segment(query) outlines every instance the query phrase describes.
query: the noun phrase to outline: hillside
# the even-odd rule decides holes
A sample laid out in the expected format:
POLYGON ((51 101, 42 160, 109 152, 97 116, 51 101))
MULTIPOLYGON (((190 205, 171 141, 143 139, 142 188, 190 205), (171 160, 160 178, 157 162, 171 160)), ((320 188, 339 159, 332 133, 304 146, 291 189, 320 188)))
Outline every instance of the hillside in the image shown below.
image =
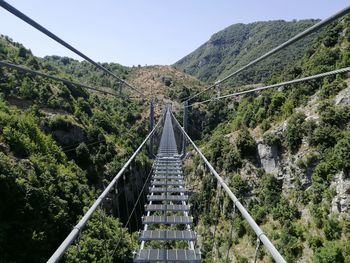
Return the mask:
MULTIPOLYGON (((151 96, 156 98, 156 113, 160 113, 166 101, 181 99, 202 88, 203 84, 194 78, 170 66, 136 67, 129 68, 115 63, 103 63, 103 65, 143 91, 146 95, 146 100, 122 99, 101 93, 93 92, 58 82, 0 67, 0 256, 0 262, 28 262, 27 255, 32 254, 31 262, 44 262, 63 240, 86 209, 106 185, 120 169, 125 161, 141 142, 148 132, 149 100, 151 96), (18 243, 23 244, 18 250, 18 243), (23 230, 18 234, 19 227, 23 230)), ((125 229, 120 228, 121 221, 125 224, 140 189, 150 168, 150 163, 144 152, 132 164, 139 168, 130 172, 123 183, 118 185, 118 197, 111 195, 108 200, 117 198, 118 206, 107 203, 105 210, 99 210, 86 229, 82 237, 80 258, 90 262, 94 259, 107 260, 103 257, 110 255, 118 238, 123 237, 123 243, 116 252, 113 262, 128 261, 132 256, 132 250, 136 248, 136 238, 125 229), (104 227, 109 241, 107 247, 99 233, 101 228, 101 216, 108 223, 104 227), (120 205, 121 211, 117 210, 120 205)), ((66 57, 50 56, 43 58, 35 57, 29 49, 5 36, 0 36, 0 59, 36 70, 100 88, 118 89, 118 82, 87 63, 66 57)), ((134 213, 129 227, 133 231, 137 231, 142 212, 141 208, 134 213)), ((77 262, 78 254, 73 245, 66 255, 65 262, 77 262)), ((136 95, 124 88, 123 94, 136 95)))
MULTIPOLYGON (((99 194, 120 169, 125 161, 138 146, 148 131, 148 124, 141 116, 148 107, 142 102, 126 101, 99 93, 90 93, 82 89, 57 82, 0 67, 0 256, 0 262, 45 262, 62 241, 99 194)), ((120 235, 125 241, 116 252, 115 262, 129 260, 136 245, 136 239, 121 227, 120 219, 125 222, 128 215, 123 211, 118 219, 100 209, 88 225, 82 237, 80 258, 90 262, 95 258, 103 258, 108 250, 110 254, 120 235), (110 242, 107 246, 100 237, 101 217, 107 222, 103 229, 110 242)), ((53 62, 33 56, 30 50, 2 35, 0 39, 0 58, 38 70, 47 72, 57 76, 67 76, 79 80, 82 76, 76 75, 78 70, 72 70, 53 62)), ((130 174, 119 190, 124 197, 117 200, 132 207, 132 201, 143 183, 141 179, 151 167, 144 153, 134 162, 140 169, 130 174)), ((86 64, 73 61, 82 73, 93 78, 94 73, 86 64)), ((66 255, 65 262, 77 262, 77 251, 73 246, 66 255)), ((96 76, 96 84, 103 84, 103 77, 96 76)), ((65 61, 65 58, 56 57, 55 61, 65 61)), ((141 215, 137 212, 134 216, 139 219, 141 215)))
MULTIPOLYGON (((349 240, 350 236, 350 166, 350 74, 341 75, 285 87, 278 90, 269 90, 224 101, 216 101, 205 105, 195 106, 190 110, 189 125, 191 136, 202 137, 200 145, 209 160, 236 194, 288 262, 350 262, 349 240)), ((204 262, 223 262, 226 257, 235 262, 246 262, 255 255, 256 237, 239 215, 232 213, 232 203, 217 185, 212 175, 208 173, 198 158, 190 158, 187 162, 188 183, 192 185, 194 192, 191 197, 192 213, 198 220, 196 228, 201 237, 204 262)), ((338 22, 331 24, 313 42, 300 60, 288 64, 282 72, 268 79, 267 82, 273 83, 350 66, 350 15, 338 22)), ((259 255, 259 262, 273 262, 263 248, 259 255)))
MULTIPOLYGON (((166 102, 172 102, 176 111, 180 106, 179 101, 206 86, 202 81, 212 81, 224 75, 317 21, 305 20, 296 22, 274 21, 232 26, 213 36, 211 40, 186 58, 183 62, 195 61, 185 71, 201 77, 201 81, 171 66, 127 67, 114 63, 102 64, 147 94, 146 100, 123 99, 101 93, 91 93, 83 89, 0 67, 0 262, 45 262, 147 134, 148 130, 149 99, 154 96, 158 114, 166 102)), ((270 90, 189 108, 189 132, 213 166, 220 174, 288 262, 339 263, 350 262, 350 74, 346 74, 274 90, 270 90)), ((233 262, 247 263, 254 255, 257 238, 237 211, 234 215, 232 202, 218 185, 190 146, 185 162, 185 174, 190 198, 189 203, 204 263, 233 262)), ((62 262, 110 262, 110 256, 119 243, 112 262, 130 262, 138 246, 137 233, 141 225, 142 205, 135 207, 133 217, 128 218, 152 164, 144 151, 135 161, 104 204, 95 214, 82 233, 78 250, 76 244, 71 245, 62 262), (130 225, 121 227, 127 220, 130 225)), ((350 65, 350 15, 338 22, 331 24, 315 39, 305 40, 245 73, 245 81, 273 83, 322 72, 350 65)), ((102 87, 117 88, 117 82, 97 70, 87 63, 64 57, 50 56, 43 58, 35 57, 29 49, 5 36, 0 36, 0 59, 9 61, 51 74, 102 87)), ((258 262, 273 262, 263 246, 259 254, 258 262)), ((147 199, 145 194, 139 204, 145 203, 147 199)), ((181 69, 179 61, 175 66, 181 69)))
MULTIPOLYGON (((190 93, 197 92, 204 88, 204 83, 193 77, 171 66, 162 66, 128 67, 115 63, 102 63, 103 66, 115 73, 135 87, 142 91, 148 98, 154 97, 158 101, 168 100, 179 101, 188 96, 190 93)), ((64 73, 67 78, 73 78, 77 81, 99 87, 107 87, 118 90, 119 86, 116 79, 106 75, 102 71, 85 61, 80 62, 77 60, 66 57, 52 56, 47 56, 42 59, 38 58, 42 63, 44 69, 49 69, 53 73, 60 74, 64 73), (58 70, 53 71, 53 67, 58 70)), ((138 95, 133 91, 124 86, 123 90, 124 94, 134 96, 138 95)))
POLYGON ((205 88, 205 84, 194 77, 193 77, 178 70, 171 66, 148 66, 135 69, 129 74, 128 79, 129 82, 136 87, 140 87, 147 97, 154 97, 156 102, 161 108, 165 101, 166 102, 173 101, 178 108, 179 104, 177 103, 190 95, 205 88))
MULTIPOLYGON (((281 20, 276 21, 258 22, 247 24, 234 24, 215 34, 205 43, 197 49, 174 64, 175 67, 204 81, 212 83, 228 75, 286 40, 316 23, 318 20, 304 20, 288 22, 281 20)), ((233 83, 236 85, 242 83, 256 83, 266 80, 274 72, 279 71, 292 61, 295 61, 301 58, 311 43, 310 37, 299 42, 294 45, 259 64, 243 72, 235 79, 230 80, 229 83, 233 83)))

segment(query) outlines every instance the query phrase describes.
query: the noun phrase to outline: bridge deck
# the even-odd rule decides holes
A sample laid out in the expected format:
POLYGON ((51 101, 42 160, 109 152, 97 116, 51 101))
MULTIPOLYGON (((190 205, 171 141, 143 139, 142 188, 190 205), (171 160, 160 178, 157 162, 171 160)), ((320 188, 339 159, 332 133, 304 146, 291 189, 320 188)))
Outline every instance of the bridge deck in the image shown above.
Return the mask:
POLYGON ((144 228, 140 234, 141 248, 135 253, 134 262, 201 262, 201 255, 199 250, 194 247, 197 236, 195 232, 191 230, 191 225, 193 220, 188 213, 191 208, 187 205, 188 195, 183 194, 187 192, 182 169, 182 162, 178 153, 171 118, 169 110, 166 114, 165 121, 157 157, 154 166, 154 171, 151 182, 150 189, 150 194, 146 196, 149 203, 145 206, 146 215, 142 217, 142 221, 144 228), (177 249, 175 245, 171 250, 168 243, 165 243, 167 249, 155 249, 146 247, 149 241, 155 242, 164 242, 168 241, 179 242, 187 241, 188 249, 177 249), (180 225, 184 230, 179 230, 165 229, 172 225, 180 225), (157 229, 157 225, 163 225, 161 229, 157 229), (152 225, 152 230, 147 229, 152 225))

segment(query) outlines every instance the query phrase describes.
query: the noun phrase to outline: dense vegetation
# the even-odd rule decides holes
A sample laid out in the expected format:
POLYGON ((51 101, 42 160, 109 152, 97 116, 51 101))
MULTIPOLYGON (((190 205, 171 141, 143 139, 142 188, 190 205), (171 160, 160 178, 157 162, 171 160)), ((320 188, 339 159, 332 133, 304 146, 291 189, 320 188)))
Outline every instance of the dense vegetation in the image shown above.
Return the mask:
MULTIPOLYGON (((76 79, 80 82, 101 87, 119 88, 118 80, 117 80, 111 76, 108 76, 102 72, 102 71, 86 61, 80 62, 71 58, 66 57, 52 56, 47 56, 39 60, 43 63, 43 68, 49 70, 56 69, 56 73, 63 73, 68 77, 76 79)), ((123 79, 126 79, 132 70, 132 68, 126 67, 119 64, 113 63, 102 63, 101 65, 114 73, 123 79)))
MULTIPOLYGON (((147 122, 143 120, 142 113, 145 106, 140 102, 124 101, 118 98, 89 92, 79 88, 27 74, 21 73, 1 67, 0 74, 0 262, 44 262, 51 255, 110 180, 119 170, 125 161, 139 144, 147 132, 147 122)), ((121 227, 121 223, 109 213, 99 210, 83 232, 81 239, 81 251, 78 256, 74 245, 65 258, 65 262, 88 262, 104 260, 111 255, 118 238, 123 239, 115 254, 114 263, 130 259, 137 243, 135 237, 130 235, 127 230, 121 227), (104 237, 109 237, 103 242, 104 237)), ((58 76, 71 76, 73 80, 86 79, 95 84, 109 86, 113 84, 111 80, 92 69, 89 65, 65 58, 53 57, 42 59, 33 56, 30 50, 2 35, 0 39, 0 59, 20 64, 58 76)), ((143 177, 149 168, 148 160, 143 153, 134 163, 139 176, 143 177)), ((127 75, 127 69, 113 65, 107 65, 112 69, 127 75)), ((138 180, 131 195, 135 195, 142 182, 138 180)))
MULTIPOLYGON (((185 71, 187 73, 197 77, 201 80, 211 82, 211 83, 228 75, 251 61, 266 52, 317 22, 317 20, 304 20, 288 22, 281 20, 276 21, 258 22, 247 24, 234 24, 215 34, 205 43, 193 52, 174 64, 174 66, 185 71)), ((281 52, 277 55, 266 60, 262 63, 243 72, 236 78, 229 81, 229 84, 236 86, 241 83, 255 83, 266 80, 273 72, 280 71, 290 62, 300 59, 303 55, 312 39, 307 38, 281 52)))
MULTIPOLYGON (((189 128, 192 138, 199 139, 205 154, 284 256, 288 262, 304 261, 321 262, 350 262, 350 239, 349 211, 333 211, 332 199, 336 196, 335 178, 343 177, 348 181, 350 170, 350 103, 334 104, 334 97, 347 87, 347 76, 343 75, 241 97, 230 101, 219 101, 190 109, 189 128), (282 173, 266 173, 257 148, 262 145, 276 150, 280 168, 286 166, 282 173)), ((0 67, 0 262, 43 262, 48 258, 146 134, 146 123, 143 119, 145 109, 142 102, 126 101, 95 93, 89 93, 82 89, 0 67)), ((190 201, 205 262, 222 262, 227 257, 238 262, 247 262, 254 254, 256 237, 237 211, 233 215, 233 205, 195 155, 186 166, 189 183, 194 190, 190 201)), ((222 77, 267 50, 314 23, 316 19, 294 22, 275 21, 232 26, 213 36, 209 42, 176 65, 208 82, 222 77), (199 59, 202 65, 197 69, 199 59)), ((306 51, 307 39, 255 68, 240 75, 240 80, 273 83, 350 65, 350 16, 340 22, 330 25, 306 51)), ((136 246, 136 236, 130 233, 112 213, 110 203, 98 210, 82 233, 79 250, 72 245, 64 258, 64 262, 108 262, 116 243, 120 243, 115 253, 114 262, 129 261, 136 246)), ((54 56, 41 59, 33 56, 30 51, 7 37, 0 37, 0 60, 7 60, 56 75, 104 87, 116 87, 117 83, 84 62, 54 56)), ((162 81, 162 86, 169 87, 164 94, 174 100, 186 98, 192 92, 183 82, 176 80, 177 73, 169 70, 154 75, 155 68, 145 68, 147 74, 142 80, 162 81)), ((119 197, 125 194, 135 198, 141 179, 151 164, 143 153, 133 164, 139 176, 133 178, 128 170, 127 179, 118 189, 119 197)), ((132 69, 115 64, 103 64, 124 78, 131 77, 132 69)), ((263 248, 258 256, 260 261, 271 262, 270 256, 263 248)), ((191 79, 191 84, 201 86, 200 82, 191 79)), ((129 200, 121 198, 125 209, 129 200)))
MULTIPOLYGON (((283 255, 288 262, 350 262, 350 230, 349 226, 350 212, 349 206, 343 211, 338 207, 334 208, 333 199, 339 194, 336 189, 338 178, 349 181, 350 143, 350 106, 348 102, 348 91, 344 97, 345 103, 336 102, 335 96, 348 87, 348 74, 295 85, 278 90, 271 90, 226 101, 216 101, 205 106, 195 106, 190 109, 190 131, 193 137, 202 138, 202 144, 205 154, 215 167, 219 171, 283 255), (279 172, 267 173, 262 165, 259 146, 275 150, 278 161, 279 172)), ((230 259, 234 256, 237 262, 246 262, 255 254, 256 236, 238 214, 232 215, 232 202, 217 188, 215 179, 204 168, 198 157, 188 164, 189 182, 197 188, 191 199, 194 217, 200 219, 197 223, 197 229, 202 238, 201 245, 205 262, 221 262, 226 258, 228 249, 230 259)), ((284 70, 268 79, 267 84, 323 72, 341 67, 350 66, 350 15, 340 21, 329 26, 313 43, 301 60, 289 64, 284 70)), ((271 259, 266 251, 262 250, 259 257, 262 262, 270 262, 271 259)))

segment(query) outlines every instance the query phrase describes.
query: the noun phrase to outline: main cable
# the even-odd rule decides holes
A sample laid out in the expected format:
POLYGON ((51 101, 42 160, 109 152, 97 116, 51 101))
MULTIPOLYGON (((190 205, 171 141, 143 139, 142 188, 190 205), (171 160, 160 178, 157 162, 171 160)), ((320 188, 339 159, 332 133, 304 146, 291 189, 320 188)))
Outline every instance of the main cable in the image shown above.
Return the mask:
POLYGON ((287 47, 299 40, 307 36, 316 31, 322 27, 347 14, 350 10, 350 5, 327 18, 319 22, 300 33, 283 43, 259 57, 227 76, 221 80, 219 80, 204 90, 195 94, 184 101, 189 101, 193 99, 222 83, 236 75, 246 69, 252 66, 266 58, 287 47))
POLYGON ((246 94, 254 92, 283 86, 311 80, 317 79, 329 76, 348 72, 350 71, 350 67, 346 67, 344 68, 343 68, 327 72, 302 78, 292 80, 279 83, 261 87, 256 88, 243 91, 237 92, 230 94, 213 98, 204 101, 196 102, 185 107, 195 106, 194 105, 202 104, 217 100, 229 98, 235 96, 246 94))
POLYGON ((57 36, 41 25, 20 11, 3 0, 0 0, 0 6, 7 10, 9 12, 16 16, 35 28, 43 33, 70 50, 95 66, 109 75, 110 75, 144 97, 146 97, 145 94, 140 91, 112 72, 106 68, 96 62, 83 53, 78 50, 57 36))
POLYGON ((98 92, 115 96, 119 96, 118 94, 106 91, 83 84, 64 79, 54 76, 38 71, 33 70, 25 67, 4 61, 0 61, 0 66, 2 66, 10 68, 19 71, 32 74, 51 79, 62 82, 62 83, 70 85, 77 86, 91 90, 98 92))

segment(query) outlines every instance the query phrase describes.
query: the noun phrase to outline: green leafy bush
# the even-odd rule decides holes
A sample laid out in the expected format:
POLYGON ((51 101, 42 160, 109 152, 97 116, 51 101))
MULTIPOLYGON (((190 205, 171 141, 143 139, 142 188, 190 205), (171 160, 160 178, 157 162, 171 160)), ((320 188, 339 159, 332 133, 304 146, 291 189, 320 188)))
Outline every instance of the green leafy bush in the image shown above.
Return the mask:
POLYGON ((298 150, 301 144, 304 132, 303 131, 303 124, 305 119, 305 115, 302 113, 294 113, 290 118, 288 122, 287 128, 284 134, 285 140, 287 145, 290 150, 294 152, 294 151, 298 150))
POLYGON ((246 128, 242 128, 239 132, 237 138, 235 142, 238 149, 242 157, 246 157, 253 156, 256 154, 256 145, 255 141, 250 134, 249 130, 246 128))

